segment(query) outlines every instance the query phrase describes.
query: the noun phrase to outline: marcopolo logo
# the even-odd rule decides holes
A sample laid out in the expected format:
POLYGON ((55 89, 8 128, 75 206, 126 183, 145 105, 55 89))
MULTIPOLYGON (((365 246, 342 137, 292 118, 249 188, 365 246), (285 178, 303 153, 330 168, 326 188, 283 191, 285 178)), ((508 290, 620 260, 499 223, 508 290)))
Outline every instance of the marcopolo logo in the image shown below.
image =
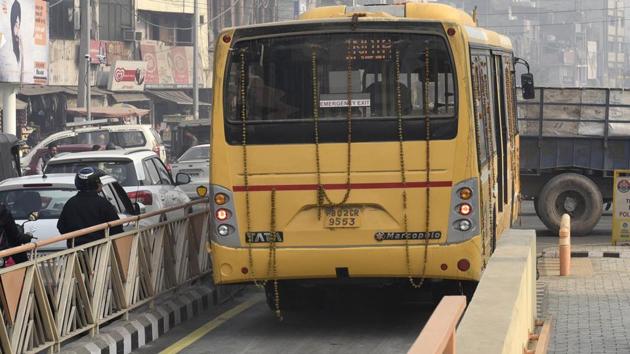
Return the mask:
POLYGON ((630 181, 629 181, 625 179, 621 179, 617 184, 617 188, 620 193, 627 193, 629 190, 630 192, 630 181))

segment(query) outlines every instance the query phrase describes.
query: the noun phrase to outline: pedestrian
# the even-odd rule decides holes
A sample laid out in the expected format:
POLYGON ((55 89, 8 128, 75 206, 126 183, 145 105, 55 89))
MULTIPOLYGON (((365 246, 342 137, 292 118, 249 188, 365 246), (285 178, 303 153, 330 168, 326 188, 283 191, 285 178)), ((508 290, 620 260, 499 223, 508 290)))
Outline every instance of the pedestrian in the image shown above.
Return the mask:
MULTIPOLYGON (((77 194, 69 199, 65 204, 58 220, 57 227, 60 233, 63 234, 79 230, 100 224, 114 221, 119 219, 117 211, 111 203, 99 194, 102 188, 100 177, 106 175, 103 171, 90 167, 84 167, 75 175, 75 185, 78 190, 77 194)), ((105 237, 105 231, 101 230, 76 238, 67 240, 67 244, 69 248, 91 242, 105 237)), ((124 232, 121 224, 110 228, 110 235, 124 232)))
POLYGON ((38 162, 36 169, 36 174, 43 174, 43 172, 49 160, 56 156, 58 152, 58 148, 56 143, 52 142, 48 147, 47 152, 42 156, 38 162))
MULTIPOLYGON (((29 233, 24 233, 16 224, 12 214, 4 204, 0 203, 0 250, 6 249, 19 246, 25 243, 29 243, 33 237, 33 235, 29 233)), ((11 256, 6 259, 0 259, 0 267, 9 266, 13 264, 27 261, 27 256, 25 252, 17 254, 11 256)))

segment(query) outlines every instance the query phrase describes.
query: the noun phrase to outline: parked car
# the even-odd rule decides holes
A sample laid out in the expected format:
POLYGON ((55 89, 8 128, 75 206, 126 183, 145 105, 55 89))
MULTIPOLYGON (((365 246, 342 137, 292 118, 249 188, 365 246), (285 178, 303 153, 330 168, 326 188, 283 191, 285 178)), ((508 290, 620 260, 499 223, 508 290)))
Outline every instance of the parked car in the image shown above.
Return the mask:
MULTIPOLYGON (((19 225, 23 224, 32 212, 37 212, 38 218, 34 221, 24 224, 24 231, 32 233, 38 241, 51 238, 59 235, 57 228, 57 222, 63 208, 68 199, 75 195, 77 191, 74 184, 75 174, 51 174, 44 176, 40 175, 11 178, 0 182, 0 203, 6 204, 19 225)), ((112 176, 102 176, 101 180, 103 187, 101 194, 117 209, 120 219, 145 212, 140 204, 134 205, 118 182, 112 176)), ((40 250, 47 251, 66 249, 66 242, 62 241, 40 248, 40 250)), ((123 226, 126 230, 136 226, 127 224, 123 226)), ((142 227, 148 222, 141 223, 142 227)))
MULTIPOLYGON (((151 150, 141 149, 133 149, 129 150, 113 150, 82 152, 70 154, 59 155, 49 160, 44 173, 75 173, 82 168, 89 166, 101 169, 118 180, 132 201, 139 202, 146 206, 148 212, 164 208, 176 206, 189 202, 190 198, 186 194, 179 186, 190 182, 190 177, 182 173, 176 174, 176 181, 172 180, 171 175, 164 164, 151 150)), ((167 215, 170 217, 179 215, 175 213, 167 215)))
POLYGON ((197 187, 204 186, 209 189, 209 165, 210 159, 209 154, 210 144, 202 144, 190 148, 179 157, 176 162, 171 165, 171 170, 173 174, 184 173, 190 176, 191 182, 181 186, 182 190, 192 199, 198 198, 197 191, 197 187))
POLYGON ((25 174, 31 173, 25 169, 30 166, 39 150, 46 149, 52 142, 58 145, 76 145, 76 144, 92 146, 97 145, 105 146, 111 143, 116 146, 124 148, 143 148, 151 150, 164 161, 166 161, 166 151, 159 134, 149 125, 110 125, 106 126, 79 128, 58 132, 50 135, 37 144, 28 154, 21 159, 21 165, 24 170, 25 174))
MULTIPOLYGON (((22 166, 24 171, 24 175, 29 175, 42 174, 37 172, 39 160, 48 152, 48 148, 44 147, 35 151, 32 158, 27 166, 22 166)), ((57 148, 58 154, 77 152, 92 151, 94 145, 84 144, 73 144, 69 145, 58 145, 57 148)))

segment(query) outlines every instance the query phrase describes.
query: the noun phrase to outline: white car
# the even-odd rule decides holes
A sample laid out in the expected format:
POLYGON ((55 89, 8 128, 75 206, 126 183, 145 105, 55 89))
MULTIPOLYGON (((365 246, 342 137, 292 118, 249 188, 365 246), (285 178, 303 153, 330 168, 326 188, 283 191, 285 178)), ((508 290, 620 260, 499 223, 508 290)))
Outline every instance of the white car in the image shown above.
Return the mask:
MULTIPOLYGON (((181 173, 176 176, 177 184, 172 180, 171 175, 164 164, 152 151, 143 149, 134 150, 109 150, 72 153, 56 156, 49 161, 44 171, 45 174, 52 173, 75 173, 84 167, 89 166, 100 169, 117 179, 132 201, 142 203, 146 208, 147 212, 180 205, 189 202, 190 199, 182 189, 177 186, 190 182, 190 176, 181 173)), ((178 212, 167 216, 178 216, 178 212)))
POLYGON ((160 136, 150 125, 137 125, 111 125, 95 127, 77 128, 70 130, 61 131, 50 135, 44 139, 34 147, 32 147, 29 153, 23 157, 20 162, 25 175, 32 174, 29 170, 33 164, 31 163, 37 151, 47 148, 50 144, 54 143, 57 145, 99 145, 103 147, 110 143, 123 148, 143 148, 151 150, 163 161, 166 161, 166 151, 160 136))
MULTIPOLYGON (((11 178, 0 182, 0 203, 4 203, 8 207, 17 223, 24 226, 24 231, 32 233, 37 241, 48 239, 58 235, 57 222, 63 208, 68 199, 75 195, 77 191, 74 182, 75 174, 51 174, 46 176, 39 175, 11 178), (38 214, 38 220, 25 222, 34 211, 38 214)), ((121 219, 143 212, 142 206, 133 204, 117 181, 110 176, 104 176, 100 178, 103 185, 102 194, 116 209, 121 219)), ((44 247, 39 250, 48 251, 66 249, 66 242, 62 241, 44 247)), ((131 224, 127 224, 122 227, 126 230, 135 226, 131 224)), ((141 226, 147 224, 141 221, 141 226)))
POLYGON ((209 154, 210 144, 202 144, 190 148, 179 157, 175 163, 171 164, 171 169, 173 174, 184 173, 190 176, 191 182, 181 186, 181 187, 191 199, 195 199, 199 197, 196 189, 200 186, 204 186, 209 189, 209 165, 210 159, 209 154))

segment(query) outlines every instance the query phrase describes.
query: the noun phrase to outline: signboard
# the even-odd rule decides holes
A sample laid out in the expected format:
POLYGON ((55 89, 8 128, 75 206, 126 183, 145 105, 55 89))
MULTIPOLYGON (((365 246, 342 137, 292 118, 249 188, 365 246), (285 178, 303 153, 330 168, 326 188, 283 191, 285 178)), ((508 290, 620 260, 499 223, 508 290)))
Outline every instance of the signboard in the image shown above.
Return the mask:
POLYGON ((40 0, 0 0, 0 82, 46 84, 48 76, 48 13, 47 2, 40 0))
POLYGON ((614 170, 613 191, 612 244, 614 245, 626 243, 630 244, 630 170, 614 170))
MULTIPOLYGON (((147 65, 146 86, 149 88, 188 88, 192 87, 193 67, 192 69, 193 53, 193 49, 189 46, 168 46, 161 42, 146 40, 148 41, 141 41, 140 48, 142 59, 147 65)), ((201 86, 204 86, 203 76, 200 69, 199 81, 201 86)))
POLYGON ((106 42, 97 40, 90 40, 90 60, 91 64, 103 64, 107 63, 107 47, 106 42))
POLYGON ((144 91, 147 64, 145 62, 139 61, 116 61, 114 65, 111 67, 108 85, 109 90, 118 92, 121 91, 144 91))

